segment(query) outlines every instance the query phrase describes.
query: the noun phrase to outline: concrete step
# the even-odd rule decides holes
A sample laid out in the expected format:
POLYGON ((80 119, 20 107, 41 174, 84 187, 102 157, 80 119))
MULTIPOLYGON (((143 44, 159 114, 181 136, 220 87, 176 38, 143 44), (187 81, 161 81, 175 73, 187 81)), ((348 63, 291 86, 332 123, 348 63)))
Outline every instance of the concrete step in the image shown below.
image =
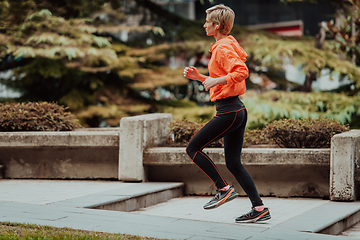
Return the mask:
POLYGON ((350 202, 344 202, 328 201, 320 206, 312 209, 294 217, 283 223, 276 225, 275 228, 315 233, 330 235, 337 235, 355 224, 360 221, 360 201, 350 202))
POLYGON ((183 197, 184 183, 149 182, 132 185, 125 187, 79 197, 53 203, 53 205, 76 207, 107 210, 118 211, 124 211, 126 212, 133 211, 167 201, 173 198, 183 197))
POLYGON ((172 184, 174 183, 154 183, 153 188, 149 189, 149 184, 141 186, 141 185, 133 187, 132 192, 128 195, 114 201, 109 202, 91 206, 87 207, 93 209, 98 209, 118 211, 127 211, 125 212, 134 211, 143 208, 158 204, 174 198, 182 197, 184 184, 182 183, 172 184))
MULTIPOLYGON (((360 209, 358 208, 354 210, 356 211, 350 212, 345 216, 339 219, 320 231, 318 232, 323 234, 340 235, 346 235, 349 231, 349 233, 353 231, 353 228, 358 229, 360 228, 360 209)), ((358 233, 357 237, 360 237, 360 233, 358 233)))
POLYGON ((358 223, 351 227, 340 233, 339 235, 342 236, 350 237, 360 239, 360 222, 358 222, 358 223))

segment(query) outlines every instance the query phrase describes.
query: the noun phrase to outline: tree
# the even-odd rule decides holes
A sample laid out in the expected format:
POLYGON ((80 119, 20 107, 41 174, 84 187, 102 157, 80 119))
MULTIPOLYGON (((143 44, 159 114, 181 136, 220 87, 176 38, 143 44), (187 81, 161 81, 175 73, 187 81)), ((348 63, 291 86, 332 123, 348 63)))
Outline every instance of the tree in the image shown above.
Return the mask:
MULTIPOLYGON (((325 50, 334 52, 339 59, 352 62, 350 63, 340 64, 343 66, 335 68, 328 65, 326 67, 333 71, 339 72, 344 76, 346 76, 355 81, 355 89, 349 92, 352 95, 357 93, 360 89, 360 80, 357 71, 356 63, 360 56, 360 33, 359 29, 360 25, 359 4, 359 0, 345 0, 347 1, 339 0, 331 0, 330 3, 333 7, 336 13, 333 20, 321 23, 319 33, 316 37, 315 42, 315 48, 321 49, 323 47, 325 38, 326 35, 335 41, 327 41, 325 50)), ((309 91, 311 88, 312 81, 316 81, 320 69, 312 68, 308 73, 302 90, 309 91)), ((295 2, 321 2, 314 0, 282 0, 280 1, 290 3, 295 2)), ((317 65, 321 67, 321 64, 317 65)))
MULTIPOLYGON (((130 29, 124 26, 107 23, 88 18, 71 18, 77 15, 88 16, 96 10, 102 9, 103 13, 111 13, 111 7, 103 6, 104 0, 88 1, 62 1, 56 2, 54 9, 58 6, 57 13, 64 13, 65 17, 53 15, 48 9, 41 9, 42 6, 50 6, 53 1, 34 1, 18 0, 14 1, 1 1, 0 8, 0 19, 2 23, 0 31, 0 70, 13 70, 17 81, 6 79, 2 82, 22 92, 24 100, 34 100, 59 101, 63 104, 70 105, 74 109, 88 105, 94 98, 94 93, 104 85, 104 81, 110 78, 118 80, 121 87, 122 77, 116 73, 128 68, 136 68, 139 58, 123 54, 124 46, 111 44, 112 38, 107 35, 112 32, 117 32, 123 29, 131 31, 155 31, 161 33, 161 28, 150 26, 142 26, 130 29)), ((113 0, 107 2, 117 3, 113 0)))

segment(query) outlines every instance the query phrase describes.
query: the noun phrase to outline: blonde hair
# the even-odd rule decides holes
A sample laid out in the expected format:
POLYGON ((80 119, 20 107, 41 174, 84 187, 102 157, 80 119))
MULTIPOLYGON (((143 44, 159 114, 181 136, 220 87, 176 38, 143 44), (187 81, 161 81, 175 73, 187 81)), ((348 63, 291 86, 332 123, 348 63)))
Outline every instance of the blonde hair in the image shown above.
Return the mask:
POLYGON ((218 4, 220 5, 217 5, 207 9, 206 12, 209 16, 209 18, 212 22, 214 24, 218 24, 220 25, 219 32, 225 35, 229 34, 233 26, 234 22, 235 15, 234 11, 230 8, 222 4, 218 4))

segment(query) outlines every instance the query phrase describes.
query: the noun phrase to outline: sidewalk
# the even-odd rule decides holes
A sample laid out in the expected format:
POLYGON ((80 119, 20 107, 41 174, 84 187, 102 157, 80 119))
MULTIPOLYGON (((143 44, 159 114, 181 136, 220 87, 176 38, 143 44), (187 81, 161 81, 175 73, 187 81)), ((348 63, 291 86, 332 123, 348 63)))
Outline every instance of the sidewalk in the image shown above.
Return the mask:
MULTIPOLYGON (((125 212, 91 209, 85 207, 115 196, 130 195, 129 191, 133 188, 144 189, 151 189, 165 187, 172 183, 125 183, 114 181, 93 181, 41 180, 0 180, 0 222, 9 221, 70 228, 117 233, 121 233, 166 239, 288 239, 355 239, 343 236, 336 236, 314 233, 332 223, 360 210, 360 202, 332 202, 328 200, 297 198, 263 198, 264 202, 270 209, 273 218, 269 223, 253 224, 239 224, 234 222, 234 218, 250 210, 250 201, 246 198, 238 198, 214 210, 203 210, 203 206, 211 197, 187 197, 177 198, 143 209, 131 212, 125 212)), ((360 239, 360 234, 354 233, 353 237, 360 239)))

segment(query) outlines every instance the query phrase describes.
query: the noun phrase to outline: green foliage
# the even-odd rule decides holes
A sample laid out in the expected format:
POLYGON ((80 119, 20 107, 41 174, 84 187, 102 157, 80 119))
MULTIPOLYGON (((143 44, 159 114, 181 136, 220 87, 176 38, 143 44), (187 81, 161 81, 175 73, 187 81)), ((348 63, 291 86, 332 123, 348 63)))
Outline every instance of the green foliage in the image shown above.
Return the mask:
POLYGON ((322 117, 336 120, 342 124, 350 124, 350 126, 356 126, 353 120, 360 115, 360 95, 348 96, 342 93, 330 93, 326 92, 312 93, 290 92, 278 91, 270 91, 253 97, 244 97, 242 100, 245 104, 248 110, 248 122, 247 127, 251 129, 254 128, 262 128, 267 124, 273 121, 285 118, 289 119, 312 118, 322 117))
POLYGON ((23 66, 17 68, 14 72, 17 80, 15 82, 11 79, 3 79, 0 82, 22 93, 22 101, 56 101, 69 107, 73 110, 76 110, 93 102, 96 92, 102 88, 104 80, 111 75, 100 73, 94 73, 82 72, 75 69, 69 68, 64 65, 63 61, 59 60, 52 60, 44 58, 38 58, 23 66))
POLYGON ((182 120, 176 120, 171 122, 170 127, 172 131, 174 134, 174 139, 175 143, 178 143, 183 144, 188 143, 195 134, 195 133, 199 131, 203 125, 204 124, 189 121, 189 120, 184 119, 182 120))
POLYGON ((277 69, 281 69, 284 63, 291 63, 295 65, 301 65, 304 72, 315 72, 320 75, 321 70, 326 68, 330 70, 347 76, 356 82, 356 87, 360 89, 360 69, 349 61, 338 58, 338 55, 331 50, 331 41, 327 41, 323 49, 318 49, 314 47, 314 43, 305 39, 301 40, 288 39, 284 41, 283 39, 272 39, 259 35, 254 35, 248 38, 244 46, 250 56, 248 61, 253 61, 259 63, 260 65, 277 69))
MULTIPOLYGON (((179 145, 187 145, 191 139, 205 124, 198 122, 194 122, 184 119, 180 120, 176 120, 172 121, 170 125, 172 132, 174 135, 174 142, 179 145)), ((243 146, 246 147, 257 145, 266 145, 270 144, 270 140, 263 134, 261 130, 257 129, 251 129, 253 130, 246 129, 244 136, 244 141, 243 146)), ((210 143, 207 147, 223 147, 224 145, 223 138, 214 142, 210 143)))
POLYGON ((70 131, 76 128, 82 127, 78 123, 74 116, 65 108, 54 103, 40 102, 34 102, 30 103, 21 103, 0 104, 0 131, 70 131))
MULTIPOLYGON (((188 120, 184 119, 182 120, 176 120, 171 122, 170 127, 174 135, 174 139, 175 143, 180 144, 188 144, 191 139, 204 125, 204 123, 196 122, 192 122, 188 120)), ((223 140, 221 139, 216 141, 215 141, 207 145, 207 147, 222 147, 223 145, 223 140)))
MULTIPOLYGON (((268 124, 262 130, 258 129, 246 129, 244 136, 244 143, 243 147, 255 147, 259 145, 269 145, 276 143, 279 147, 294 148, 329 148, 331 139, 333 135, 347 131, 349 131, 349 125, 341 125, 337 120, 321 118, 313 119, 307 118, 303 118, 298 120, 286 119, 278 120, 268 124)), ((174 120, 170 126, 174 136, 174 140, 177 145, 187 145, 191 139, 204 125, 204 123, 194 122, 187 120, 174 120)), ((221 139, 211 143, 206 147, 223 147, 223 140, 221 139)))
POLYGON ((91 24, 91 20, 78 18, 77 19, 65 20, 64 18, 53 16, 50 11, 44 9, 30 15, 18 28, 9 28, 8 31, 12 30, 13 34, 0 34, 0 46, 5 47, 6 51, 2 51, 2 55, 13 55, 15 60, 39 58, 56 59, 62 60, 68 67, 79 68, 83 71, 95 71, 100 67, 115 65, 118 59, 115 51, 111 49, 109 40, 103 37, 96 36, 97 28, 91 24))
POLYGON ((209 121, 216 113, 214 106, 198 106, 195 102, 183 100, 174 100, 170 101, 161 101, 157 104, 158 112, 171 113, 176 120, 186 119, 187 120, 196 122, 197 121, 209 121))
POLYGON ((270 146, 272 143, 272 142, 268 137, 264 135, 262 130, 260 129, 246 129, 244 135, 244 143, 243 147, 247 147, 259 145, 266 145, 270 146))
POLYGON ((353 0, 349 1, 343 1, 343 4, 348 6, 342 8, 347 15, 342 17, 342 23, 340 27, 336 25, 333 20, 327 23, 323 22, 322 25, 328 34, 334 41, 332 46, 334 51, 338 53, 343 53, 350 60, 354 63, 360 59, 360 0, 353 0))
POLYGON ((266 126, 263 130, 263 134, 274 141, 277 145, 281 147, 292 148, 329 148, 331 141, 331 137, 336 134, 344 132, 349 130, 349 127, 342 125, 338 122, 332 119, 318 118, 316 119, 304 118, 299 120, 288 119, 284 119, 272 122, 266 126))

